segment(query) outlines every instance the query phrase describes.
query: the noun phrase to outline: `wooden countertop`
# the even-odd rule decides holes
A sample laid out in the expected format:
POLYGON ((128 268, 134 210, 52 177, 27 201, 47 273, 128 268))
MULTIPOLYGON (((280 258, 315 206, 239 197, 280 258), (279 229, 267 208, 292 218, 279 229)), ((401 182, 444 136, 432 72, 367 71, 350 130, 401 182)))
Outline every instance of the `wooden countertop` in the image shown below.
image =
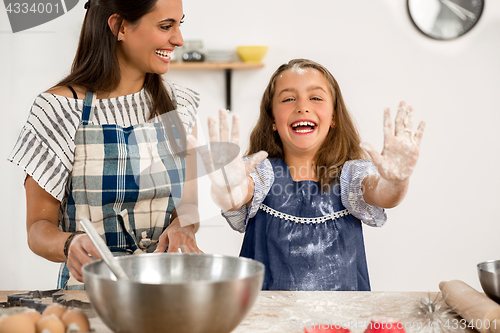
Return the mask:
MULTIPOLYGON (((299 291, 262 291, 250 312, 240 325, 232 333, 280 332, 303 333, 306 325, 322 324, 339 326, 343 324, 354 333, 363 333, 370 320, 375 317, 391 317, 396 318, 404 325, 407 333, 418 331, 418 325, 423 322, 418 319, 417 308, 422 297, 429 296, 434 300, 437 295, 436 291, 432 293, 422 292, 355 292, 315 291, 311 292, 299 291)), ((98 316, 90 318, 91 326, 95 333, 113 333, 103 323, 98 316)), ((88 302, 86 291, 65 291, 68 299, 76 299, 88 302)), ((21 291, 0 291, 0 302, 5 302, 9 294, 17 293, 21 291)), ((468 329, 463 332, 477 332, 474 330, 468 329)))

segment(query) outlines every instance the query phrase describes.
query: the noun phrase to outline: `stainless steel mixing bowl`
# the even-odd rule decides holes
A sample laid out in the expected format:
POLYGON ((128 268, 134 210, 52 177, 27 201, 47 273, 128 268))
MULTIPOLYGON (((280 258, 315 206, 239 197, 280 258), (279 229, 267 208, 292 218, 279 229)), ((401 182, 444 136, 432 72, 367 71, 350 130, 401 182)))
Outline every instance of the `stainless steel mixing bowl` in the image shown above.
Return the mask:
POLYGON ((243 319, 254 303, 262 287, 264 267, 261 263, 251 259, 218 255, 177 253, 173 254, 160 253, 154 254, 133 255, 115 258, 129 277, 129 281, 120 280, 116 281, 112 273, 103 261, 97 261, 83 266, 83 276, 88 297, 103 322, 113 331, 118 333, 159 333, 163 332, 188 333, 223 333, 232 331, 243 319))
POLYGON ((480 282, 484 292, 490 298, 500 304, 500 260, 492 260, 480 263, 477 266, 479 277, 480 282))

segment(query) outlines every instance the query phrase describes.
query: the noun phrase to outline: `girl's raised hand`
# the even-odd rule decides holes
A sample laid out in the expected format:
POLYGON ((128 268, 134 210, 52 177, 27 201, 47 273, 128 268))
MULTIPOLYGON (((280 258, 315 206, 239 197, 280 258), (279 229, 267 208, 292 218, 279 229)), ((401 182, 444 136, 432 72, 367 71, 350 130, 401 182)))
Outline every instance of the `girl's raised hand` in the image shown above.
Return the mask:
POLYGON ((238 208, 245 204, 248 196, 248 185, 249 175, 268 155, 266 151, 261 151, 255 154, 248 160, 244 164, 239 146, 239 116, 233 115, 231 134, 229 139, 229 129, 226 110, 221 109, 219 112, 219 129, 217 132, 217 123, 215 118, 211 117, 208 120, 208 124, 210 143, 210 148, 200 145, 196 138, 191 135, 187 137, 189 143, 196 148, 202 159, 212 184, 211 189, 211 196, 217 206, 226 211, 238 208))
POLYGON ((390 109, 386 108, 384 114, 384 147, 381 154, 370 144, 364 142, 360 145, 370 155, 375 166, 377 167, 381 177, 389 181, 405 181, 410 177, 417 162, 419 154, 419 149, 425 126, 425 122, 421 122, 415 132, 413 130, 413 109, 403 101, 399 105, 395 121, 395 129, 393 132, 391 121, 390 109))

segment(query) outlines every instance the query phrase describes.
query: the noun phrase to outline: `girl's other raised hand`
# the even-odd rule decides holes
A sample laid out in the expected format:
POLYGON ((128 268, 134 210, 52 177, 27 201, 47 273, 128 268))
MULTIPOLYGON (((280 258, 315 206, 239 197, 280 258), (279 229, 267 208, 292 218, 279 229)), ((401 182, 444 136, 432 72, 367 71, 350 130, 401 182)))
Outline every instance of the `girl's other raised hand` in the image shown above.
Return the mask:
POLYGON ((205 167, 211 181, 211 196, 214 201, 222 210, 227 211, 237 209, 247 202, 253 194, 249 194, 249 184, 250 179, 249 175, 268 155, 266 151, 261 151, 255 154, 245 162, 243 162, 241 152, 239 148, 239 116, 233 115, 231 133, 229 136, 229 127, 227 119, 227 111, 222 109, 219 112, 219 127, 217 131, 217 120, 213 117, 209 117, 208 124, 210 143, 210 149, 206 146, 202 146, 195 137, 189 135, 187 139, 191 146, 195 147, 202 158, 205 167))
POLYGON ((386 108, 384 114, 384 146, 381 154, 370 144, 363 142, 361 146, 370 156, 375 166, 377 167, 381 177, 390 182, 398 182, 407 181, 413 171, 419 156, 421 138, 422 138, 425 126, 425 122, 421 121, 415 132, 413 130, 413 108, 402 101, 399 105, 395 121, 395 128, 393 131, 391 120, 390 109, 386 108))

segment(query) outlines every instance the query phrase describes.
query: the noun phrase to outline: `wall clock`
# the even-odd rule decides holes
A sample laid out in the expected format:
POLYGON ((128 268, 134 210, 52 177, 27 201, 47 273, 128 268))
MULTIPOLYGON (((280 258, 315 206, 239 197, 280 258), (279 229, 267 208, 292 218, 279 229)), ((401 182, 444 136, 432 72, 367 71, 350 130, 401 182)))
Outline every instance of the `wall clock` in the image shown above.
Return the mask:
POLYGON ((414 24, 422 33, 431 38, 441 40, 447 40, 454 39, 465 34, 473 28, 479 20, 483 11, 485 0, 407 0, 408 11, 411 19, 414 24))

